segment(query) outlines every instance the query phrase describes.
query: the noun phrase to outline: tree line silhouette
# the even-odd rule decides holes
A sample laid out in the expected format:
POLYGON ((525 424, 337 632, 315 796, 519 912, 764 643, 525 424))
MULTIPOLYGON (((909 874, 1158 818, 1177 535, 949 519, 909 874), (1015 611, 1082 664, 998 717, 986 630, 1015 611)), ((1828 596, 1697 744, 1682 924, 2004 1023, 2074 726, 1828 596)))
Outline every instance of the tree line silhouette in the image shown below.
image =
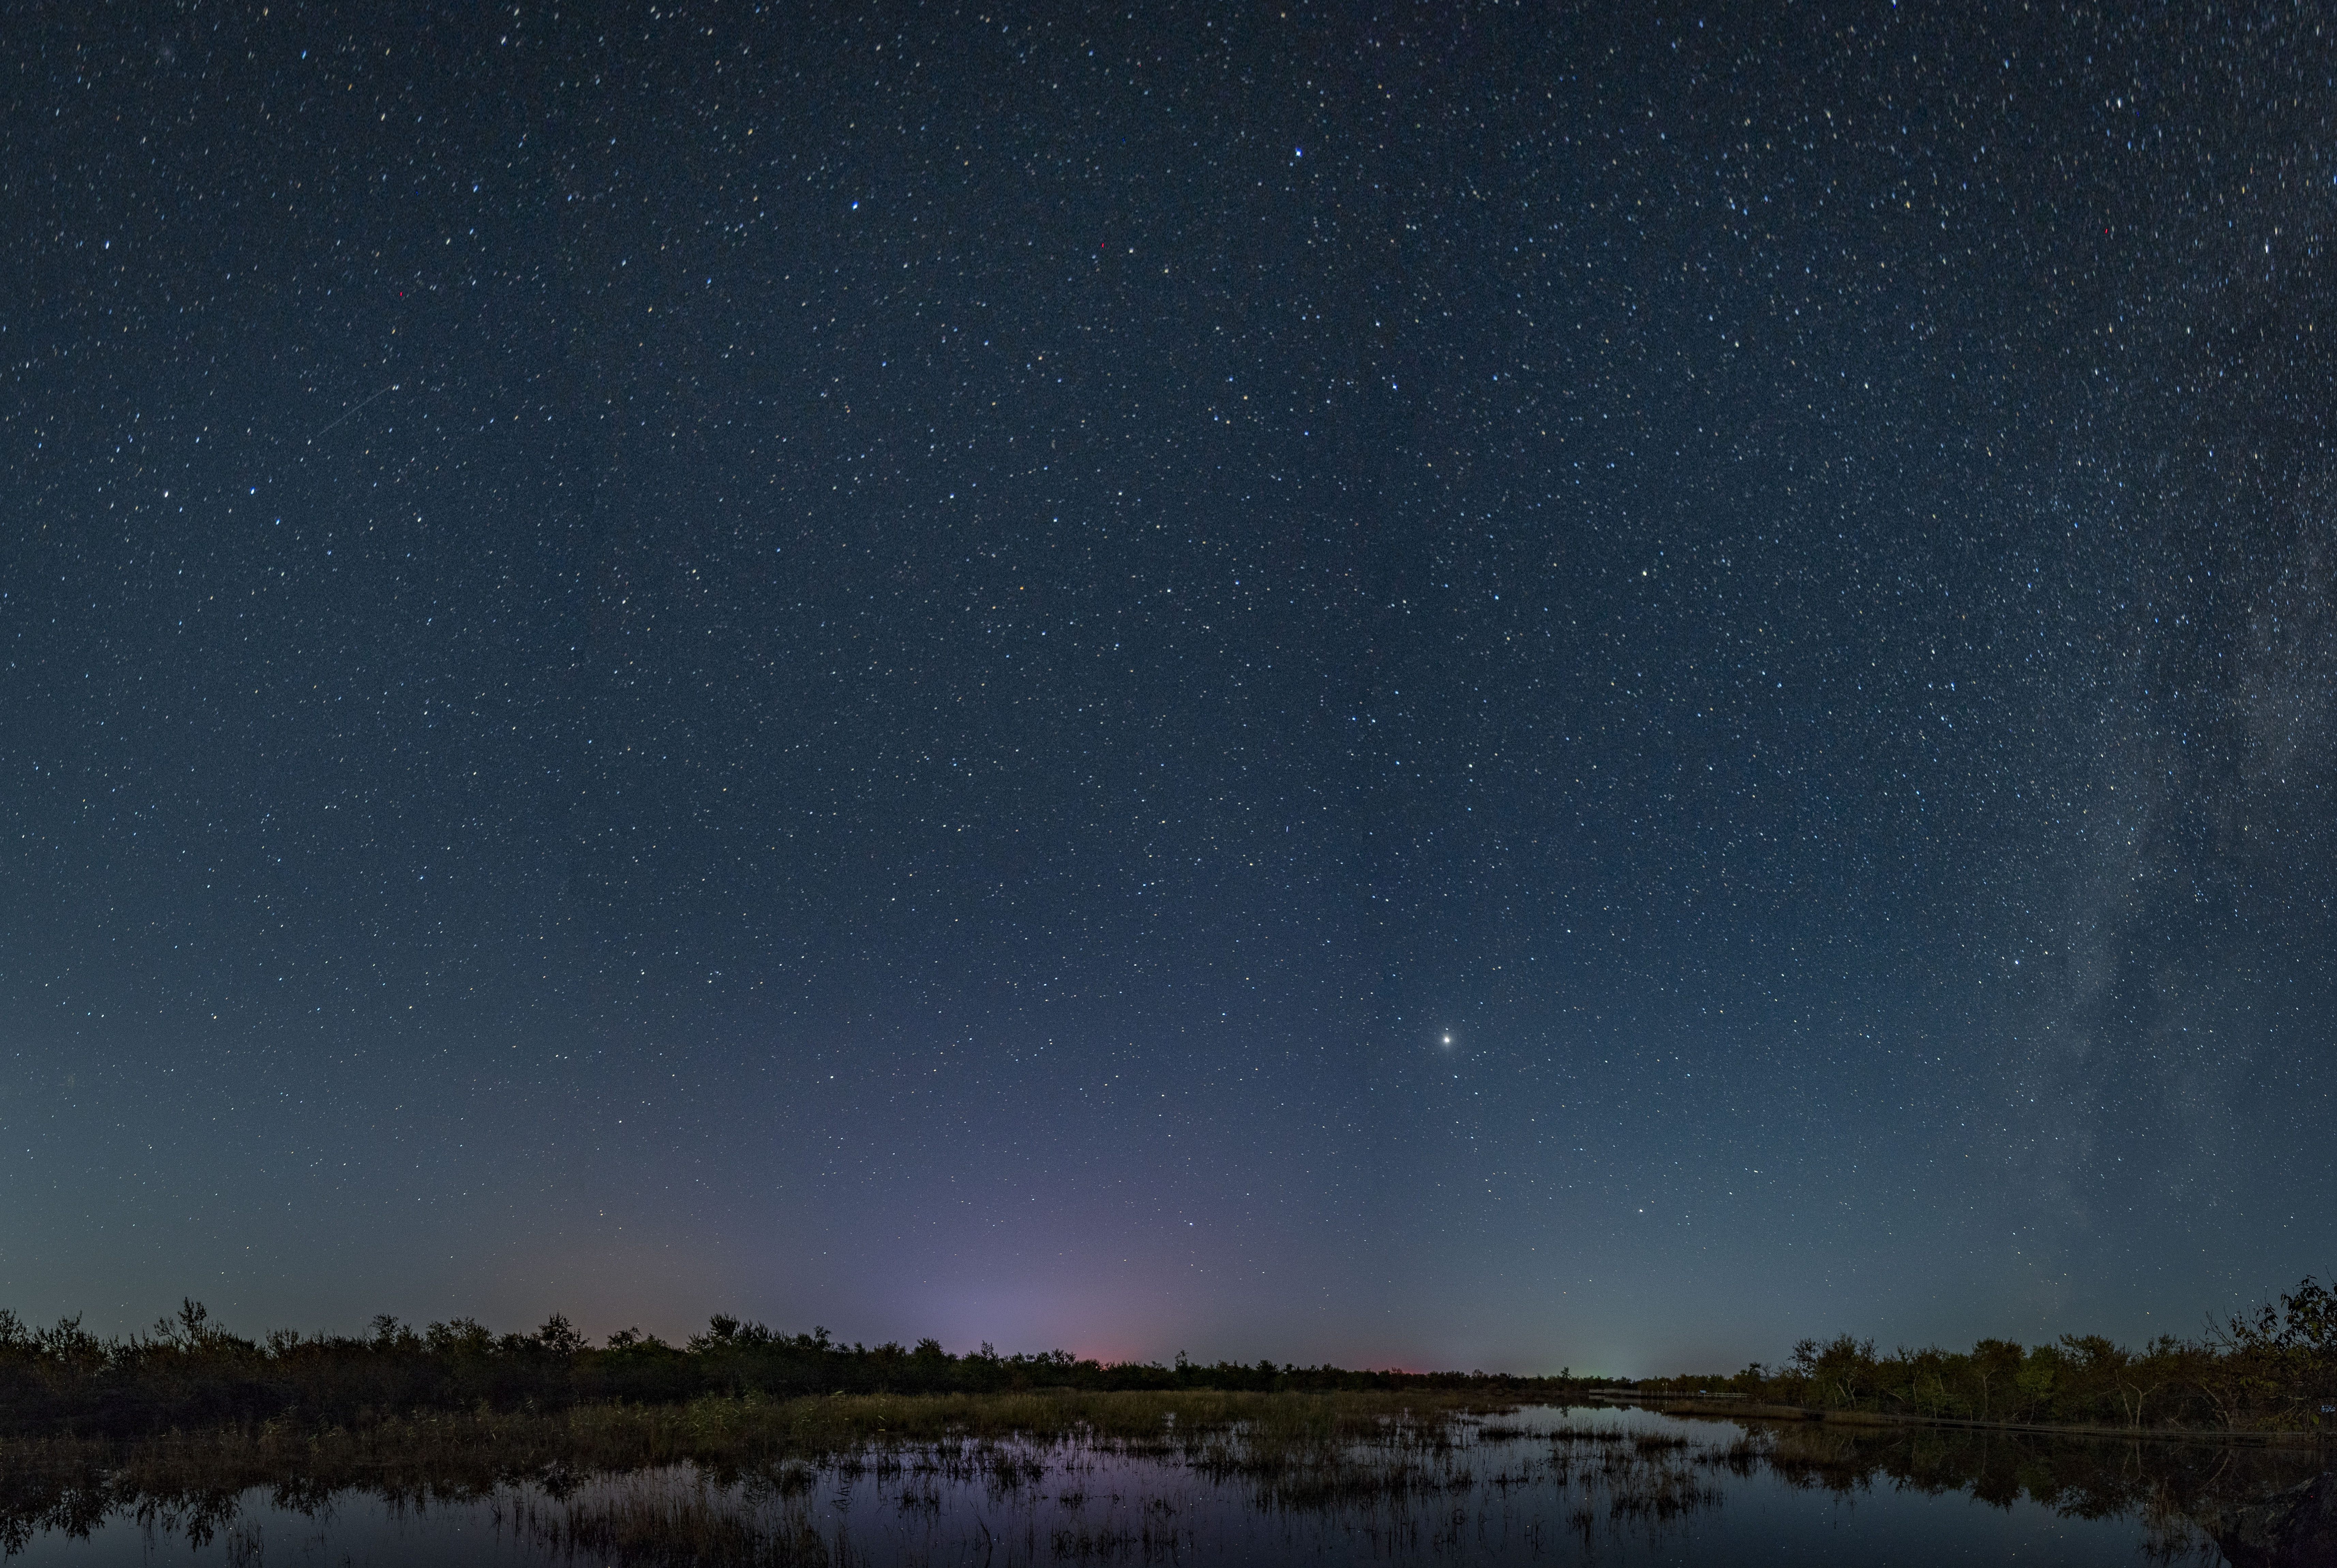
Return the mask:
POLYGON ((2195 1340, 2163 1336, 2137 1350, 2096 1335, 2062 1335, 2056 1343, 2029 1347, 2002 1338, 1982 1338, 1969 1352, 1901 1348, 1878 1356, 1873 1341, 1844 1333, 1826 1342, 1804 1338, 1781 1366, 1751 1365, 1739 1373, 1642 1379, 1628 1385, 1635 1392, 1673 1395, 1726 1394, 1747 1400, 1820 1410, 1848 1410, 1992 1423, 2141 1427, 2167 1426, 2242 1431, 2337 1430, 2337 1291, 2308 1276, 2293 1292, 2207 1328, 2195 1340))
POLYGON ((385 1314, 362 1336, 306 1335, 279 1328, 258 1341, 229 1332, 192 1299, 145 1333, 100 1338, 72 1317, 38 1330, 0 1308, 0 1436, 58 1432, 114 1437, 279 1421, 330 1426, 429 1410, 557 1410, 582 1403, 675 1404, 707 1396, 783 1398, 827 1394, 993 1394, 1032 1389, 1286 1391, 1452 1390, 1563 1401, 1596 1392, 1724 1396, 1761 1404, 1987 1423, 2263 1431, 2337 1430, 2337 1290, 2309 1278, 2277 1300, 2212 1325, 2195 1340, 2164 1336, 2136 1350, 2093 1334, 2032 1347, 1987 1338, 1964 1353, 1930 1348, 1878 1354, 1871 1338, 1803 1339, 1784 1364, 1726 1374, 1632 1379, 1359 1369, 1277 1363, 1105 1362, 1061 1351, 1000 1356, 991 1346, 954 1355, 929 1338, 913 1346, 841 1344, 824 1328, 793 1335, 722 1314, 680 1347, 628 1328, 595 1347, 557 1313, 533 1332, 495 1334, 468 1317, 416 1328, 385 1314))
POLYGON ((330 1426, 428 1410, 554 1410, 586 1402, 679 1403, 708 1395, 777 1398, 841 1393, 987 1394, 1044 1387, 1100 1391, 1203 1389, 1233 1391, 1452 1389, 1550 1398, 1579 1384, 1499 1374, 1380 1371, 1255 1362, 1107 1363, 1061 1351, 1000 1356, 990 1345, 956 1356, 928 1338, 913 1346, 841 1344, 825 1328, 791 1335, 722 1314, 680 1347, 630 1328, 594 1347, 558 1313, 533 1333, 494 1333, 468 1317, 416 1328, 384 1314, 365 1336, 308 1335, 279 1329, 256 1340, 228 1332, 192 1299, 146 1332, 103 1338, 83 1328, 78 1316, 38 1330, 0 1308, 0 1434, 71 1433, 94 1436, 128 1436, 279 1421, 330 1426))

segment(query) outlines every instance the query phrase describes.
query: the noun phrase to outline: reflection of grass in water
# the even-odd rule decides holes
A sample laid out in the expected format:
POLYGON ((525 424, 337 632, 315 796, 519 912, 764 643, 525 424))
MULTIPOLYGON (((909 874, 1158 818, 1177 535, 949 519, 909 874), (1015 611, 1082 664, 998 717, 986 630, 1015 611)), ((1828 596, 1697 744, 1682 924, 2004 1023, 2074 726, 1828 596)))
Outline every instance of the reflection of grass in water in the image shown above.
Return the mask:
POLYGON ((1588 1539, 1602 1514, 1611 1525, 1671 1523, 1693 1510, 1720 1505, 1723 1493, 1701 1473, 1709 1469, 1731 1467, 1725 1444, 1698 1441, 1677 1433, 1563 1425, 1541 1435, 1550 1445, 1550 1475, 1559 1486, 1578 1485, 1584 1495, 1568 1517, 1575 1531, 1588 1539))
POLYGON ((1721 1501, 1720 1480, 1771 1473, 1791 1486, 1845 1494, 1869 1489, 1957 1492, 2004 1505, 2025 1496, 2071 1517, 2140 1516, 2153 1553, 2172 1559, 2195 1540, 2186 1522, 2211 1502, 2273 1490, 2297 1461, 2284 1451, 2188 1448, 1923 1428, 1711 1423, 1701 1438, 1678 1426, 1481 1421, 1487 1405, 1406 1395, 1064 1394, 983 1397, 710 1400, 669 1408, 603 1407, 536 1417, 483 1413, 309 1433, 278 1426, 122 1447, 64 1441, 0 1446, 0 1542, 18 1549, 46 1529, 84 1533, 112 1514, 127 1514, 164 1534, 257 1551, 235 1534, 238 1495, 251 1485, 270 1486, 279 1506, 314 1511, 351 1488, 403 1508, 488 1501, 524 1542, 572 1561, 611 1563, 841 1563, 852 1556, 847 1537, 821 1535, 811 1509, 818 1483, 873 1490, 880 1506, 911 1530, 989 1530, 1002 1505, 1020 1520, 1015 1552, 1081 1561, 1199 1549, 1213 1490, 1238 1510, 1348 1530, 1391 1555, 1442 1548, 1520 1487, 1548 1487, 1548 1518, 1590 1540, 1599 1530, 1652 1533, 1721 1501), (953 1495, 976 1522, 953 1526, 953 1495))
POLYGON ((738 1565, 742 1568, 810 1568, 851 1561, 849 1549, 841 1539, 833 1551, 801 1504, 777 1487, 751 1485, 737 1489, 710 1486, 703 1475, 688 1479, 662 1474, 618 1477, 562 1499, 522 1494, 509 1506, 508 1524, 531 1545, 568 1557, 666 1568, 670 1565, 738 1565))
POLYGON ((1745 1476, 1764 1469, 1792 1486, 1844 1495, 1883 1488, 1932 1495, 1961 1494, 2002 1509, 2025 1500, 2071 1519, 2136 1518, 2143 1527, 2142 1554, 2161 1563, 2194 1556, 2217 1561, 2198 1524, 2223 1505, 2267 1497, 2320 1468, 2311 1451, 2264 1446, 2065 1438, 2036 1434, 1913 1427, 1861 1429, 1798 1422, 1757 1425, 1743 1437, 1713 1452, 1712 1462, 1745 1476))
POLYGON ((1696 1508, 1717 1504, 1721 1494, 1697 1468, 1709 1448, 1680 1435, 1569 1425, 1538 1431, 1519 1426, 1478 1428, 1472 1446, 1457 1445, 1450 1425, 1385 1427, 1359 1438, 1315 1446, 1256 1438, 1245 1430, 1229 1431, 1186 1455, 1189 1466, 1207 1480, 1247 1484, 1250 1504, 1262 1510, 1303 1512, 1360 1511, 1379 1518, 1371 1538, 1384 1544, 1416 1543, 1427 1509, 1441 1509, 1437 1539, 1450 1538, 1481 1480, 1469 1455, 1480 1445, 1540 1438, 1550 1445, 1546 1460, 1506 1453, 1482 1483, 1504 1495, 1517 1487, 1545 1485, 1559 1492, 1576 1488, 1583 1498, 1570 1518, 1578 1531, 1592 1531, 1602 1518, 1614 1525, 1671 1521, 1696 1508))
POLYGON ((1694 1467, 1670 1463, 1642 1463, 1622 1473, 1609 1492, 1608 1508, 1611 1518, 1667 1523, 1696 1509, 1719 1505, 1723 1496, 1718 1488, 1700 1478, 1694 1467))
MULTIPOLYGON (((1384 1525, 1404 1534, 1398 1516, 1416 1508, 1465 1502, 1480 1483, 1474 1455, 1495 1445, 1511 1445, 1540 1435, 1531 1427, 1497 1423, 1476 1426, 1445 1413, 1433 1412, 1331 1426, 1244 1421, 1186 1446, 1173 1455, 1207 1481, 1241 1485, 1253 1507, 1264 1511, 1320 1512, 1336 1509, 1366 1509, 1384 1516, 1384 1525)), ((1546 1478, 1530 1459, 1513 1468, 1493 1468, 1484 1483, 1503 1492, 1546 1478)))
POLYGON ((424 1415, 315 1430, 281 1423, 120 1445, 66 1437, 0 1443, 0 1516, 41 1510, 75 1484, 106 1476, 114 1491, 176 1495, 277 1485, 321 1495, 355 1487, 396 1501, 407 1496, 474 1497, 499 1485, 562 1468, 577 1472, 620 1471, 686 1463, 736 1472, 800 1461, 885 1465, 885 1455, 916 1447, 942 1452, 950 1465, 995 1468, 1007 1444, 1043 1446, 1086 1442, 1131 1455, 1178 1455, 1237 1428, 1258 1449, 1299 1449, 1396 1432, 1450 1446, 1448 1427, 1471 1412, 1504 1408, 1477 1396, 1435 1393, 1054 1392, 983 1396, 833 1396, 780 1400, 709 1397, 678 1406, 586 1406, 551 1415, 494 1411, 424 1415))

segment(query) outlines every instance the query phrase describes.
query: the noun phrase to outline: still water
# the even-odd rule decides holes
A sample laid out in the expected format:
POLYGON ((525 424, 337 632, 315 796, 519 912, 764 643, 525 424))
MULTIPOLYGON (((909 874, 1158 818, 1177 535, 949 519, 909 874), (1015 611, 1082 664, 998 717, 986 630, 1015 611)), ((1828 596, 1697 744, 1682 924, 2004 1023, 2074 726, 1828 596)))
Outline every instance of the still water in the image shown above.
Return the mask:
POLYGON ((1067 1563, 1667 1564, 2217 1563, 2224 1558, 2196 1523, 2215 1504, 2262 1496, 2312 1472, 2311 1453, 2163 1443, 2088 1442, 2008 1435, 1687 1420, 1640 1410, 1532 1407, 1443 1428, 1391 1426, 1384 1439, 1298 1454, 1254 1452, 1238 1433, 1154 1445, 928 1445, 741 1475, 679 1468, 318 1491, 299 1485, 158 1494, 24 1474, 0 1475, 0 1544, 12 1565, 541 1563, 1028 1564, 1067 1563))

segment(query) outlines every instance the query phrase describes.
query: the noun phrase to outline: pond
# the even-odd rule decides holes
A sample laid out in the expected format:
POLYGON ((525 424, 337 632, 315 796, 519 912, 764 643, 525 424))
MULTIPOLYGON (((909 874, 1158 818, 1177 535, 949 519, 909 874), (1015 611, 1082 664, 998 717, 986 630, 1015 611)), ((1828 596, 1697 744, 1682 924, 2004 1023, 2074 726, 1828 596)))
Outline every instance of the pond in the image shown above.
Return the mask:
POLYGON ((0 1471, 0 1544, 11 1564, 307 1564, 728 1563, 863 1565, 1117 1563, 2117 1563, 2225 1561, 2200 1524, 2215 1506, 2262 1498, 2316 1471, 2313 1451, 2193 1443, 2079 1440, 2017 1434, 1689 1419, 1639 1409, 1535 1406, 1450 1422, 1388 1421, 1375 1437, 1298 1447, 1254 1441, 1240 1428, 1141 1441, 927 1442, 738 1473, 671 1465, 622 1472, 385 1476, 358 1486, 288 1475, 269 1485, 210 1485, 181 1464, 166 1485, 107 1464, 0 1471))

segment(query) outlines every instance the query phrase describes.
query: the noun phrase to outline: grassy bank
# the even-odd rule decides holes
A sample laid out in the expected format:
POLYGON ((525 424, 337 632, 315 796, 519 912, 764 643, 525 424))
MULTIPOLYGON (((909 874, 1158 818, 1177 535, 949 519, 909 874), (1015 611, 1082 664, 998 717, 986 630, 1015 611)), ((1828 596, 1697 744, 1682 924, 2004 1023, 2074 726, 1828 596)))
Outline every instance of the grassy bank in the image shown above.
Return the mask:
POLYGON ((563 1470, 627 1470, 688 1463, 719 1472, 769 1472, 914 1447, 949 1450, 979 1465, 992 1453, 1078 1442, 1186 1460, 1223 1449, 1237 1432, 1246 1453, 1283 1455, 1325 1451, 1355 1442, 1383 1444, 1396 1433, 1416 1446, 1443 1443, 1459 1418, 1514 1408, 1514 1401, 1455 1391, 1297 1393, 1036 1390, 988 1395, 748 1396, 709 1396, 675 1405, 584 1404, 556 1411, 419 1412, 319 1428, 279 1421, 170 1434, 126 1444, 86 1436, 29 1437, 0 1444, 0 1471, 103 1469, 142 1490, 163 1494, 274 1484, 290 1475, 327 1488, 397 1481, 457 1490, 563 1470))

